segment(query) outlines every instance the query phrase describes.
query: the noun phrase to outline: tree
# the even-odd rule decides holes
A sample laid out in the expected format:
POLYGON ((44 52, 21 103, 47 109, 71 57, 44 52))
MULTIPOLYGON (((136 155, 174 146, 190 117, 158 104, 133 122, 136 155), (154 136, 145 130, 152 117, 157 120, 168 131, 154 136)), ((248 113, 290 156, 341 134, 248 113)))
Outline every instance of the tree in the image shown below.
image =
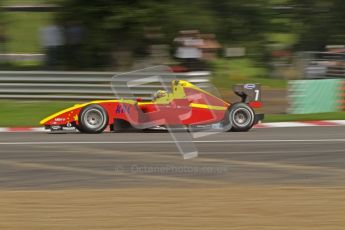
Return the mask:
POLYGON ((118 0, 114 1, 106 0, 100 0, 96 1, 88 0, 65 0, 60 2, 62 9, 59 13, 58 18, 64 23, 77 20, 82 22, 87 31, 87 35, 85 43, 84 51, 86 62, 90 65, 95 65, 106 64, 107 60, 110 60, 111 51, 125 50, 134 53, 138 50, 142 49, 145 44, 144 36, 146 27, 160 27, 162 31, 165 35, 164 42, 171 43, 172 39, 180 29, 195 28, 204 29, 211 32, 214 27, 212 16, 209 12, 197 4, 192 2, 187 5, 184 1, 162 0, 163 1, 151 0, 144 1, 134 0, 118 0))
POLYGON ((312 0, 304 1, 292 0, 291 3, 295 6, 294 15, 294 19, 296 23, 295 31, 299 36, 299 42, 296 47, 298 50, 320 50, 324 49, 326 45, 333 44, 344 44, 345 38, 344 25, 345 27, 345 6, 341 0, 312 0))

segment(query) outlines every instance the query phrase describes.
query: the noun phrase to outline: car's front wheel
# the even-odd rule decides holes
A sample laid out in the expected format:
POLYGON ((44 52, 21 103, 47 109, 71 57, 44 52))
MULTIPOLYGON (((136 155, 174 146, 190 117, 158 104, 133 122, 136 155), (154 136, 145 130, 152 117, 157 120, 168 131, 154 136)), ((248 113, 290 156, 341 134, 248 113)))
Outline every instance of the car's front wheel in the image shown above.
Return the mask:
POLYGON ((96 104, 92 104, 87 106, 82 109, 79 115, 79 123, 78 130, 85 133, 100 133, 104 131, 108 124, 108 115, 104 108, 101 106, 96 104))

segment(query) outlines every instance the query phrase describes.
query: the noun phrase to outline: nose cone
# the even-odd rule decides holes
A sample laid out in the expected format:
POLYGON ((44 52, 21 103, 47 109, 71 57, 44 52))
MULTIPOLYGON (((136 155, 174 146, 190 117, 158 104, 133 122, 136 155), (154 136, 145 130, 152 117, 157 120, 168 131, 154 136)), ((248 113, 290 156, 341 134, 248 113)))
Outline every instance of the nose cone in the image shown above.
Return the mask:
POLYGON ((69 123, 71 123, 78 120, 78 115, 82 106, 81 106, 77 105, 79 106, 74 106, 61 111, 54 114, 45 118, 40 121, 40 124, 45 126, 52 125, 61 125, 69 123))

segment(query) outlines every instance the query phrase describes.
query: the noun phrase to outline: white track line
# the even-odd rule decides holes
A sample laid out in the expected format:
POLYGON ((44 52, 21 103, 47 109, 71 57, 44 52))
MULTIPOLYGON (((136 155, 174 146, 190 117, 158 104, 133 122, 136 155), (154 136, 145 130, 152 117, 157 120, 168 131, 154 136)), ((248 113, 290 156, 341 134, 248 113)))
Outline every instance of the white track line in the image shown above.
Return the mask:
POLYGON ((308 123, 298 122, 273 122, 271 123, 262 123, 261 125, 265 126, 264 127, 273 128, 277 128, 294 127, 309 127, 318 126, 313 124, 308 123))
MULTIPOLYGON (((0 145, 47 145, 70 144, 173 144, 177 142, 173 141, 90 141, 86 142, 82 141, 64 141, 62 142, 0 142, 0 145)), ((262 139, 264 140, 197 140, 190 142, 192 141, 179 141, 179 143, 259 143, 276 142, 274 143, 281 142, 336 142, 345 142, 345 139, 293 139, 289 140, 283 139, 276 139, 266 140, 262 139)))

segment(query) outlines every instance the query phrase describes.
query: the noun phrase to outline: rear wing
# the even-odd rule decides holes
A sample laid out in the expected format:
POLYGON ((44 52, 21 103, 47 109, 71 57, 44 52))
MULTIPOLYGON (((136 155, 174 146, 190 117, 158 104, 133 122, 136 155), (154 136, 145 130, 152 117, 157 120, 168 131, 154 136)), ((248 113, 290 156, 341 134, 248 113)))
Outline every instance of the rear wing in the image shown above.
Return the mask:
POLYGON ((238 85, 234 85, 233 88, 234 93, 240 97, 242 98, 241 102, 249 104, 252 107, 257 108, 262 106, 261 95, 261 84, 236 84, 238 85))

